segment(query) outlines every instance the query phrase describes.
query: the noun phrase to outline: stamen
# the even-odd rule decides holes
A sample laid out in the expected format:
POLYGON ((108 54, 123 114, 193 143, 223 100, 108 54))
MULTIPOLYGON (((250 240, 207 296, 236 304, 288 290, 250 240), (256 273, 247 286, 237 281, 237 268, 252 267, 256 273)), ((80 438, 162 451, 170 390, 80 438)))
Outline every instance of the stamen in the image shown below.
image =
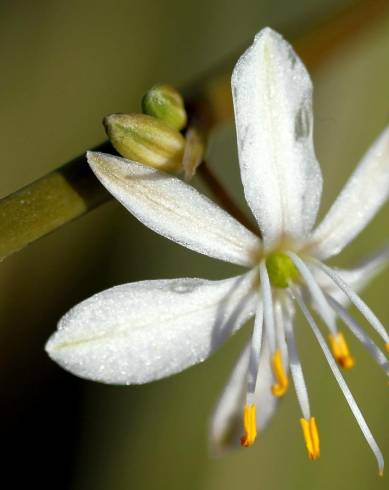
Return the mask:
POLYGON ((354 335, 364 346, 387 375, 389 375, 389 363, 385 355, 378 347, 370 338, 363 329, 352 316, 348 313, 346 309, 333 298, 326 296, 329 302, 344 323, 350 330, 354 335))
POLYGON ((288 297, 285 293, 282 298, 279 298, 274 301, 274 311, 276 334, 276 343, 277 347, 281 352, 282 359, 287 368, 289 366, 288 359, 288 351, 286 342, 285 325, 284 327, 285 320, 285 316, 289 316, 293 315, 291 304, 288 297), (288 305, 285 303, 288 302, 288 305))
POLYGON ((291 257, 304 280, 314 302, 318 312, 326 324, 333 335, 337 334, 337 329, 335 316, 326 299, 324 294, 307 265, 294 253, 287 254, 291 257))
POLYGON ((276 350, 275 332, 273 304, 271 287, 269 278, 265 263, 263 260, 260 265, 260 276, 262 295, 263 304, 264 324, 267 337, 269 343, 270 351, 273 352, 276 350))
POLYGON ((349 299, 365 318, 376 331, 384 340, 385 344, 389 344, 389 336, 385 329, 383 325, 377 317, 363 300, 351 289, 335 271, 321 262, 317 260, 313 259, 314 263, 324 271, 343 292, 347 295, 349 299))
POLYGON ((309 459, 314 460, 318 459, 320 455, 320 442, 319 435, 315 418, 311 417, 308 421, 304 418, 301 418, 300 421, 304 437, 309 459))
POLYGON ((279 397, 283 396, 286 392, 288 388, 289 382, 288 377, 284 368, 283 364, 281 351, 279 349, 272 355, 272 362, 273 372, 277 382, 272 385, 272 392, 274 396, 279 397))
POLYGON ((301 299, 299 295, 295 295, 295 299, 308 322, 325 356, 331 370, 334 375, 337 382, 346 399, 353 414, 368 444, 375 455, 378 465, 380 476, 383 472, 384 466, 384 461, 382 453, 377 444, 360 410, 337 365, 333 358, 324 338, 321 333, 313 317, 301 299))
POLYGON ((389 342, 385 344, 385 348, 389 354, 389 342))
POLYGON ((290 369, 298 401, 304 418, 307 420, 311 419, 309 397, 300 360, 298 354, 295 341, 291 316, 285 315, 285 330, 287 341, 290 369))
POLYGON ((245 433, 240 440, 241 446, 246 447, 251 447, 254 443, 256 439, 257 435, 256 424, 256 407, 255 403, 250 405, 245 405, 244 409, 243 420, 244 429, 245 433))
POLYGON ((258 373, 259 365, 261 354, 262 342, 263 320, 263 309, 260 300, 258 303, 253 330, 251 341, 250 350, 250 355, 248 367, 247 380, 247 405, 251 405, 253 402, 258 373))
POLYGON ((350 369, 354 367, 355 363, 354 359, 351 355, 347 344, 342 332, 338 332, 337 334, 333 335, 329 335, 329 340, 332 353, 334 357, 340 366, 346 369, 350 369))

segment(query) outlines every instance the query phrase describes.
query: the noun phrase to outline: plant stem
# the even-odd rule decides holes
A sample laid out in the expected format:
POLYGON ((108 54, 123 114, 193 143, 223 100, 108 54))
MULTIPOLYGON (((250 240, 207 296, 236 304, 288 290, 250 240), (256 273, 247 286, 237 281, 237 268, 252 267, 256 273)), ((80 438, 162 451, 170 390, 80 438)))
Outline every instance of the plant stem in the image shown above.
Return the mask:
MULTIPOLYGON (((87 164, 84 154, 56 170, 0 201, 0 261, 9 255, 21 249, 32 242, 109 200, 112 196, 100 185, 87 164)), ((111 145, 106 143, 94 149, 98 151, 112 151, 111 145)))

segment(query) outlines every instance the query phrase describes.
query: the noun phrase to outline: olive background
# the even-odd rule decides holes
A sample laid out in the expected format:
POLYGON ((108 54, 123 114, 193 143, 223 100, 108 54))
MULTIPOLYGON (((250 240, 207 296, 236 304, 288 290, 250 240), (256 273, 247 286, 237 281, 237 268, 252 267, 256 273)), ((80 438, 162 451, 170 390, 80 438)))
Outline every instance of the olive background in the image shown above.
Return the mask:
MULTIPOLYGON (((296 332, 314 414, 319 422, 323 456, 314 463, 307 459, 298 420, 301 415, 292 389, 253 449, 241 450, 216 459, 208 454, 208 419, 250 329, 246 327, 206 362, 173 377, 143 386, 117 387, 83 381, 63 371, 46 357, 43 346, 62 314, 79 301, 104 288, 134 280, 192 276, 216 279, 239 273, 240 269, 202 256, 163 239, 141 225, 114 200, 35 243, 0 264, 0 442, 5 453, 1 462, 3 481, 11 481, 13 489, 26 487, 80 490, 169 489, 205 490, 250 488, 273 489, 387 489, 388 477, 379 478, 373 457, 354 420, 305 321, 296 319, 296 332)), ((335 0, 250 0, 78 1, 0 1, 0 138, 1 142, 0 197, 7 195, 106 139, 100 119, 111 112, 139 111, 140 96, 158 80, 184 86, 250 41, 263 26, 309 26, 319 17, 356 2, 335 0)), ((321 212, 322 216, 369 145, 389 121, 389 16, 383 16, 375 25, 342 47, 314 75, 315 142, 325 181, 321 212)), ((350 346, 358 361, 355 369, 344 374, 385 456, 389 458, 387 384, 384 376, 366 352, 348 335, 350 346)), ((233 124, 219 129, 211 138, 208 161, 243 204, 233 124)), ((351 265, 388 241, 388 204, 351 246, 331 263, 341 267, 351 265)), ((389 324, 388 269, 365 290, 363 297, 385 324, 389 324)))

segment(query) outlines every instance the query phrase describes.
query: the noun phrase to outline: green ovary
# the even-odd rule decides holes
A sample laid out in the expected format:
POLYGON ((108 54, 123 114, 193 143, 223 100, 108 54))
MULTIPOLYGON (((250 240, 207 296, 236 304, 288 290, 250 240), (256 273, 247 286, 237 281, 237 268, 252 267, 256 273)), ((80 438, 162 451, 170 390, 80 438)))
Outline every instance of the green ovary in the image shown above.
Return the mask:
POLYGON ((266 260, 266 265, 269 276, 270 281, 272 285, 277 288, 285 288, 289 286, 290 282, 297 278, 298 272, 293 262, 290 257, 282 253, 273 253, 268 256, 266 260))

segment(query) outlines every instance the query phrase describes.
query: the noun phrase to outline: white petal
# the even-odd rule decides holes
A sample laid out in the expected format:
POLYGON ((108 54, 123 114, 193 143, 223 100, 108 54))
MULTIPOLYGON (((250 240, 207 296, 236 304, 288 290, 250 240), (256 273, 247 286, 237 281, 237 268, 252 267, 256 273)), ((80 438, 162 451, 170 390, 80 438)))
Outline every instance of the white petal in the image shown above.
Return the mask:
MULTIPOLYGON (((238 361, 215 409, 210 426, 210 443, 213 450, 218 453, 224 450, 239 446, 240 438, 243 433, 243 411, 245 403, 247 386, 247 376, 250 353, 250 344, 248 344, 238 361)), ((273 374, 271 368, 271 359, 269 345, 264 334, 259 365, 257 384, 254 399, 257 409, 256 413, 258 429, 263 430, 273 414, 279 399, 273 396, 271 390, 271 386, 274 381, 273 374)))
POLYGON ((323 221, 314 232, 312 238, 312 248, 311 252, 319 258, 324 259, 339 253, 343 248, 357 236, 374 216, 387 199, 389 194, 389 126, 373 144, 365 155, 325 217, 323 221))
MULTIPOLYGON (((373 256, 369 258, 353 269, 345 269, 333 268, 336 272, 347 285, 356 292, 361 291, 374 277, 380 273, 387 264, 389 259, 389 247, 385 247, 373 256)), ((312 271, 321 288, 329 295, 342 305, 344 306, 348 306, 350 302, 349 298, 322 269, 314 268, 312 271)))
POLYGON ((255 286, 257 280, 255 270, 244 275, 220 281, 210 281, 199 279, 182 279, 147 281, 122 285, 107 290, 95 295, 71 309, 59 322, 58 330, 48 341, 46 349, 50 356, 64 368, 81 377, 113 384, 134 384, 143 383, 168 376, 204 360, 254 313, 258 297, 255 286))
POLYGON ((212 257, 245 266, 253 265, 260 246, 260 241, 256 236, 206 197, 202 195, 192 187, 175 177, 152 168, 121 158, 99 153, 88 152, 88 161, 92 169, 98 178, 114 197, 118 200, 138 219, 147 226, 158 233, 188 248, 212 257))
POLYGON ((312 85, 308 72, 290 45, 278 34, 267 27, 256 36, 253 44, 240 58, 233 72, 232 84, 241 175, 247 200, 260 226, 267 246, 271 245, 284 233, 294 237, 300 237, 308 232, 314 224, 320 200, 322 185, 321 171, 315 156, 312 139, 313 128, 312 115, 312 85))

